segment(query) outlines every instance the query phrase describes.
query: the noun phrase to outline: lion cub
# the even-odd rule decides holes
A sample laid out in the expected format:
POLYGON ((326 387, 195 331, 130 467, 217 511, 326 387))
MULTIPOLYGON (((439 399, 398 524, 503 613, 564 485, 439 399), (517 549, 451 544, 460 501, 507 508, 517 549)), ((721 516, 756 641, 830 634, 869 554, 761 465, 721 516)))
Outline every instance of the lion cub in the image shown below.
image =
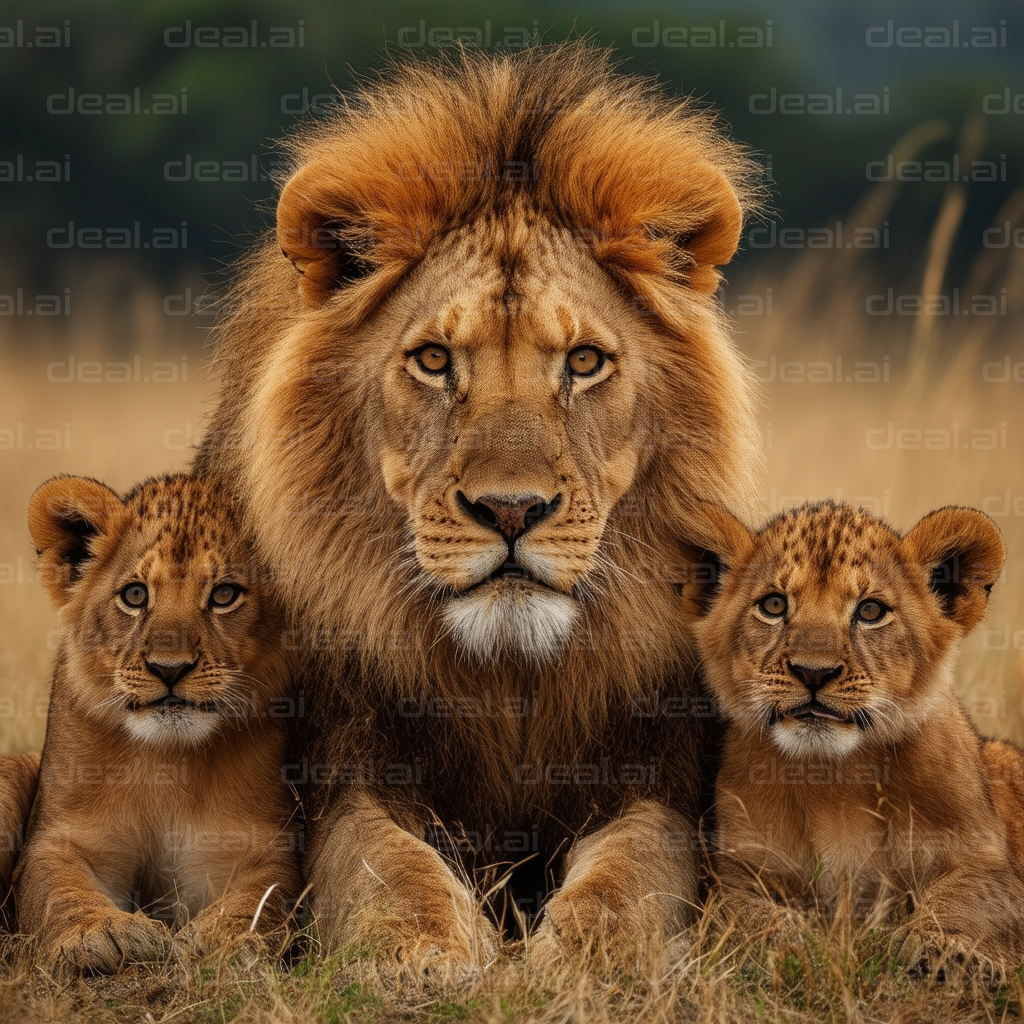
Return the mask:
POLYGON ((38 934, 44 958, 57 965, 110 971, 127 962, 158 959, 169 945, 169 925, 185 925, 180 936, 201 953, 256 927, 263 935, 283 925, 298 888, 295 801, 281 780, 289 701, 280 612, 273 605, 242 536, 239 513, 212 481, 176 475, 146 481, 122 498, 97 481, 68 475, 54 478, 35 491, 28 516, 44 582, 61 615, 64 640, 57 658, 36 799, 14 881, 20 929, 38 934))
POLYGON ((844 898, 863 909, 891 895, 915 910, 903 928, 903 954, 916 962, 967 952, 1014 964, 1024 955, 1024 755, 1009 743, 981 739, 953 691, 959 643, 983 618, 990 588, 1000 575, 1005 553, 1000 535, 990 518, 972 509, 950 507, 931 513, 903 537, 872 514, 827 502, 784 513, 754 533, 718 506, 705 506, 696 537, 707 548, 683 589, 684 614, 691 620, 708 682, 728 722, 716 795, 717 835, 715 863, 725 905, 750 926, 785 926, 793 908, 834 904, 844 898))

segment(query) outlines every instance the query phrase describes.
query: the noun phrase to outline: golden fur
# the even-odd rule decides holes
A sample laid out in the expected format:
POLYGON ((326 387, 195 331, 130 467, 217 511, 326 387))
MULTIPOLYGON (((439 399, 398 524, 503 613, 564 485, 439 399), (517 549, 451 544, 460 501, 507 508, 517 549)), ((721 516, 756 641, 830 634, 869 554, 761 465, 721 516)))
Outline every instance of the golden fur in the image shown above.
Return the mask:
POLYGON ((181 940, 200 952, 249 932, 264 894, 273 886, 258 921, 264 935, 282 924, 298 891, 298 838, 292 795, 280 779, 289 717, 293 717, 280 616, 241 533, 241 522, 232 503, 215 483, 179 475, 147 481, 122 498, 101 484, 85 478, 62 476, 45 483, 33 496, 28 516, 44 582, 61 614, 64 639, 58 655, 38 787, 25 847, 14 876, 20 929, 37 934, 44 961, 69 968, 115 969, 125 962, 160 957, 171 939, 167 925, 184 925, 181 940))
MULTIPOLYGON (((534 915, 568 866, 560 862, 575 837, 620 817, 638 821, 644 857, 617 831, 599 875, 572 866, 574 891, 637 938, 637 900, 648 897, 654 929, 678 927, 697 897, 691 841, 699 811, 706 726, 689 640, 678 624, 670 567, 698 498, 746 508, 755 489, 758 444, 748 374, 731 345, 714 291, 753 198, 747 160, 697 105, 665 99, 649 83, 613 73, 606 52, 571 43, 506 55, 460 54, 448 62, 403 63, 366 88, 343 112, 291 140, 295 169, 280 194, 276 235, 250 257, 219 335, 222 395, 197 466, 224 479, 242 499, 263 558, 294 570, 282 590, 302 646, 310 716, 301 724, 293 771, 305 783, 313 822, 306 866, 324 938, 348 942, 365 934, 364 911, 378 896, 399 908, 395 948, 435 948, 461 962, 478 962, 489 928, 470 908, 459 872, 527 861, 534 876, 512 886, 534 915), (687 840, 646 842, 650 822, 687 840), (407 889, 397 874, 415 860, 421 872, 407 889), (594 370, 586 377, 569 366, 572 354, 594 370), (381 827, 356 828, 365 815, 381 827)), ((565 891, 549 905, 548 921, 579 917, 565 891)))
POLYGON ((903 927, 904 955, 936 959, 973 952, 1013 965, 1024 956, 1024 855, 1019 826, 1024 814, 1024 754, 1010 744, 980 739, 953 689, 959 641, 983 618, 989 590, 1001 573, 1005 548, 991 519, 972 509, 946 508, 929 514, 904 537, 869 513, 827 503, 786 512, 753 534, 727 513, 712 507, 703 514, 704 572, 694 572, 684 589, 684 603, 698 640, 709 683, 729 723, 716 793, 717 843, 715 862, 725 901, 744 923, 780 919, 780 906, 829 908, 846 898, 856 907, 880 907, 890 895, 901 908, 909 898, 916 909, 903 927))

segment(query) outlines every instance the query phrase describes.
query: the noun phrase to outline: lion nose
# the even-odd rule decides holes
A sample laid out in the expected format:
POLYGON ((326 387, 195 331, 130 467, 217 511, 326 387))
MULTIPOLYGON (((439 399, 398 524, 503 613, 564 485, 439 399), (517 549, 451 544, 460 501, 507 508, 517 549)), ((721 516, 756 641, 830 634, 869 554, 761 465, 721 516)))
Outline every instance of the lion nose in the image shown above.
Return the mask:
POLYGON ((795 663, 790 661, 786 663, 789 672, 799 680, 812 694, 829 682, 837 678, 842 674, 844 666, 813 666, 795 663))
POLYGON ((191 661, 160 662, 145 660, 145 665, 148 671, 162 681, 170 692, 176 684, 197 665, 198 658, 191 661))
POLYGON ((562 502, 562 495, 558 494, 548 500, 534 493, 512 496, 484 495, 472 502, 459 490, 456 495, 456 500, 464 512, 477 522, 498 532, 510 544, 538 523, 554 514, 562 502))

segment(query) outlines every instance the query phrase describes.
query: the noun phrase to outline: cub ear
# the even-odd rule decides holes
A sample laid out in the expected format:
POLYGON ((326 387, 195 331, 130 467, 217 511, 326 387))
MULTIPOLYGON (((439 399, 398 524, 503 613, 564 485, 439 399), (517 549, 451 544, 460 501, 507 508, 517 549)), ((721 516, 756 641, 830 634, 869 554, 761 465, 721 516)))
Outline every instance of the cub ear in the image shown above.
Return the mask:
POLYGON ((984 616, 989 594, 993 585, 1000 576, 1005 558, 1005 547, 999 530, 988 516, 973 508, 947 507, 928 514, 905 536, 903 543, 909 560, 929 569, 929 586, 939 601, 943 614, 959 624, 967 632, 974 628, 984 616))
POLYGON ((748 560, 753 544, 753 537, 749 529, 738 519, 722 507, 711 503, 702 502, 688 523, 686 544, 690 559, 684 563, 681 584, 683 617, 690 621, 703 617, 709 613, 720 593, 723 579, 730 570, 743 564, 748 560))
POLYGON ((28 511, 28 525, 39 559, 40 576, 55 607, 62 607, 70 597, 72 585, 82 576, 86 562, 92 555, 91 541, 97 536, 111 533, 122 521, 125 506, 116 493, 101 483, 89 478, 65 475, 52 478, 38 488, 31 498, 28 511))

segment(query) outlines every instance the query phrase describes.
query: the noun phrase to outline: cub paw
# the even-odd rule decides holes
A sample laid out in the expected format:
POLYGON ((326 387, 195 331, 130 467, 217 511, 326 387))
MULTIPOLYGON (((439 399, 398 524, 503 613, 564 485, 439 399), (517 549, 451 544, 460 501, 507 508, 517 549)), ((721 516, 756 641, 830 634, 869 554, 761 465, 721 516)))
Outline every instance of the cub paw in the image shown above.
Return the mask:
POLYGON ((999 973, 994 964, 979 952, 978 944, 968 937, 960 934, 943 932, 934 926, 910 924, 898 930, 893 937, 897 960, 908 968, 908 973, 917 980, 930 980, 940 983, 962 980, 965 976, 986 977, 999 973))
POLYGON ((271 947, 267 936, 249 931, 250 921, 246 919, 216 918, 201 915, 180 929, 173 939, 178 955, 188 958, 202 958, 218 955, 241 956, 248 966, 271 947))
POLYGON ((171 936, 166 926, 140 912, 131 913, 115 911, 106 915, 99 915, 74 923, 58 936, 44 942, 45 956, 61 974, 80 971, 112 973, 129 964, 158 962, 165 957, 170 947, 171 936))

